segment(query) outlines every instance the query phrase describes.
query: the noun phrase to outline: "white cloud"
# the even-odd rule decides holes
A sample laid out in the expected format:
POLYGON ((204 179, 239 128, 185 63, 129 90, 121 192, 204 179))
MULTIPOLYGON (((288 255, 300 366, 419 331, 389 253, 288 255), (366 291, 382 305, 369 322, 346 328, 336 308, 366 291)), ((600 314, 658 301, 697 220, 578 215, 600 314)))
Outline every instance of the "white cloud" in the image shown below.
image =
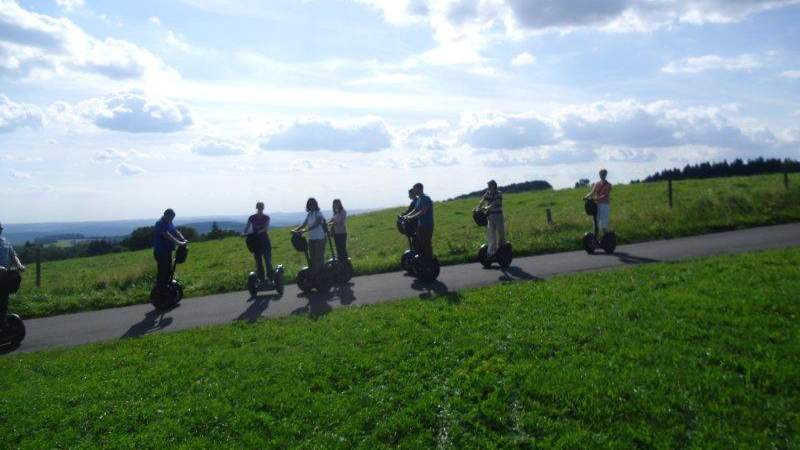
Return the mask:
POLYGON ((533 64, 536 62, 536 58, 531 54, 527 52, 519 53, 515 58, 512 59, 512 65, 517 66, 524 66, 533 64))
POLYGON ((219 138, 209 137, 203 137, 192 145, 192 152, 201 156, 224 156, 241 155, 246 153, 246 147, 234 141, 219 138))
POLYGON ((133 176, 141 174, 146 171, 140 167, 125 163, 120 163, 116 171, 118 175, 123 176, 133 176))
POLYGON ((192 125, 193 121, 190 112, 185 106, 163 99, 153 98, 140 91, 121 92, 98 98, 87 100, 79 104, 76 108, 81 116, 89 120, 98 127, 111 130, 136 133, 141 132, 173 132, 182 130, 192 125))
POLYGON ((661 70, 666 73, 676 74, 685 73, 698 73, 708 71, 718 70, 734 72, 735 71, 749 71, 763 66, 763 64, 756 56, 749 54, 742 54, 734 57, 724 57, 716 55, 707 55, 695 57, 690 57, 677 61, 673 61, 664 66, 661 70))
POLYGON ((116 80, 178 78, 177 72, 167 66, 160 58, 143 48, 123 40, 111 38, 100 40, 89 35, 67 18, 57 18, 29 11, 10 0, 2 0, 0 6, 0 75, 16 77, 51 77, 57 75, 66 76, 76 72, 97 75, 116 80))
POLYGON ((3 94, 0 94, 0 133, 8 133, 22 127, 27 127, 33 129, 41 128, 44 124, 44 115, 40 109, 35 105, 15 103, 3 94))
POLYGON ((170 46, 182 52, 187 53, 191 53, 195 50, 181 37, 176 34, 170 30, 167 35, 165 42, 170 46))
POLYGON ((162 23, 161 19, 157 16, 150 16, 148 19, 149 22, 155 25, 160 26, 162 23))
POLYGON ((85 5, 84 0, 56 0, 57 5, 67 11, 71 11, 75 9, 83 7, 85 5))
POLYGON ((129 152, 122 151, 111 148, 101 150, 94 152, 92 157, 92 161, 96 163, 101 163, 126 160, 129 156, 129 152))
POLYGON ((592 149, 554 146, 549 146, 528 150, 522 153, 516 152, 512 155, 505 151, 501 151, 494 157, 484 160, 483 164, 488 167, 499 168, 526 166, 541 166, 563 164, 574 164, 594 161, 597 157, 596 153, 592 149))
POLYGON ((781 73, 781 76, 786 78, 795 79, 799 79, 800 77, 800 70, 789 70, 781 73))
POLYGON ((10 170, 10 175, 12 178, 21 180, 22 179, 28 179, 32 178, 30 173, 14 170, 10 170))
POLYGON ((607 148, 598 152, 602 159, 615 162, 634 162, 639 163, 653 161, 656 157, 656 152, 651 149, 612 148, 607 148))
POLYGON ((499 113, 486 113, 469 116, 462 118, 462 128, 463 142, 474 148, 485 149, 518 149, 541 146, 554 143, 556 139, 556 128, 551 121, 534 113, 511 115, 499 113))
POLYGON ((285 150, 308 151, 323 150, 342 151, 371 152, 389 148, 392 144, 392 137, 385 123, 374 116, 361 119, 346 121, 333 121, 316 118, 307 118, 278 124, 274 129, 266 133, 262 138, 260 146, 263 150, 285 150))

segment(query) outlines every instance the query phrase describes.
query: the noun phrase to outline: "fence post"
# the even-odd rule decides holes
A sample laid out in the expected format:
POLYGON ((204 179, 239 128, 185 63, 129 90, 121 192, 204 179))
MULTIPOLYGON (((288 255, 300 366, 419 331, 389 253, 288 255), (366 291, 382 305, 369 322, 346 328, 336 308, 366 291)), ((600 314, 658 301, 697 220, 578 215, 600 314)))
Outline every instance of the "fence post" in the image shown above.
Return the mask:
POLYGON ((36 283, 35 283, 37 288, 41 287, 41 247, 37 245, 36 250, 36 283))
POLYGON ((552 213, 550 208, 547 208, 546 211, 546 216, 548 226, 553 224, 552 216, 552 213))
POLYGON ((672 209, 673 205, 673 191, 672 178, 668 179, 668 198, 669 208, 672 209))

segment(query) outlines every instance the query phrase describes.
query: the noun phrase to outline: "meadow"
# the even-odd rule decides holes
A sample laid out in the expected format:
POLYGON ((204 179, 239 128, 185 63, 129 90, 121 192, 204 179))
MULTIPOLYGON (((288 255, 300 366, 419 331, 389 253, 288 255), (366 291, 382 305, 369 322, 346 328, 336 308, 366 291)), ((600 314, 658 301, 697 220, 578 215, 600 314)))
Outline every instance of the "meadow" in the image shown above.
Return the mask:
POLYGON ((341 309, 316 318, 303 315, 275 320, 247 322, 33 354, 12 354, 0 359, 0 435, 6 448, 548 448, 799 448, 800 437, 800 248, 633 267, 615 271, 564 276, 545 281, 509 283, 427 299, 410 299, 382 305, 341 309))
MULTIPOLYGON (((759 176, 680 181, 674 184, 674 208, 668 208, 666 182, 615 186, 613 197, 612 227, 616 230, 621 244, 796 221, 800 220, 800 188, 796 183, 785 189, 781 175, 759 176)), ((42 263, 42 288, 35 288, 33 269, 26 274, 21 291, 11 300, 11 310, 26 318, 147 302, 155 271, 152 251, 141 251, 42 263)), ((508 239, 513 243, 516 256, 574 250, 579 249, 581 235, 591 228, 591 219, 584 214, 582 200, 585 189, 551 190, 506 195, 504 199, 508 239), (545 210, 552 210, 553 224, 547 224, 545 210)), ((254 269, 252 259, 241 238, 228 238, 223 240, 191 244, 189 261, 178 268, 177 277, 185 284, 187 297, 243 290, 247 273, 254 269)), ((399 257, 407 246, 406 239, 395 230, 395 217, 404 206, 352 217, 349 221, 349 249, 356 273, 364 274, 399 270, 399 257)), ((476 261, 476 252, 484 240, 484 229, 473 225, 470 212, 477 200, 468 199, 436 203, 434 249, 443 265, 476 261)), ((288 228, 271 230, 274 263, 284 265, 289 282, 305 264, 305 257, 291 248, 288 228)), ((398 193, 398 203, 403 204, 404 193, 398 193)))

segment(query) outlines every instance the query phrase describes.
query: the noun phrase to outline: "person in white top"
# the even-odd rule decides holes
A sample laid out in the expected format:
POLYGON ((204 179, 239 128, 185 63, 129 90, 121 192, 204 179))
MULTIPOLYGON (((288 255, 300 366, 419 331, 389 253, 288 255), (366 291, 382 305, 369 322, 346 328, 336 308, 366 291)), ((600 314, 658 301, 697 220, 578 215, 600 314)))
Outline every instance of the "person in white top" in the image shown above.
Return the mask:
POLYGON ((303 233, 308 232, 308 242, 310 262, 310 268, 312 272, 316 272, 323 268, 324 264, 324 257, 326 241, 326 235, 325 231, 326 223, 324 215, 322 214, 315 198, 308 198, 306 206, 307 216, 303 224, 292 230, 293 233, 303 233))
POLYGON ((342 204, 341 199, 334 199, 332 204, 333 216, 329 223, 329 224, 336 248, 337 254, 339 259, 345 261, 348 259, 347 246, 347 229, 346 225, 347 213, 342 204))

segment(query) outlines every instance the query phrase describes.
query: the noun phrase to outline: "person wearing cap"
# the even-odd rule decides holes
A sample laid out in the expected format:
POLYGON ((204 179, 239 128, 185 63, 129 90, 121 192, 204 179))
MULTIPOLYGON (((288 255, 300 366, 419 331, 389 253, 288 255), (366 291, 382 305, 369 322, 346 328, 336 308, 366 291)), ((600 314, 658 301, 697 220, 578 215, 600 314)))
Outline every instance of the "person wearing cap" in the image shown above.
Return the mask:
POLYGON ((490 258, 494 256, 497 251, 505 242, 505 238, 504 219, 502 207, 502 192, 499 191, 495 180, 490 180, 487 184, 488 189, 481 198, 481 200, 474 210, 481 210, 486 214, 487 218, 486 238, 487 240, 487 256, 490 258))
POLYGON ((604 235, 609 231, 610 211, 610 197, 612 186, 607 180, 608 171, 603 168, 599 172, 600 181, 593 184, 591 191, 583 198, 588 199, 594 199, 597 204, 597 218, 598 226, 604 235))
POLYGON ((266 274, 271 280, 273 277, 273 272, 271 258, 271 242, 269 237, 268 230, 270 223, 270 217, 264 213, 265 204, 259 200, 256 205, 256 213, 249 217, 244 232, 245 236, 251 232, 259 239, 259 251, 254 252, 257 270, 257 275, 260 281, 264 281, 265 271, 264 267, 266 266, 266 274))
POLYGON ((424 192, 424 187, 422 183, 416 183, 413 187, 413 192, 416 198, 414 209, 411 213, 404 215, 405 220, 418 220, 416 240, 416 244, 417 252, 423 260, 431 260, 433 256, 432 239, 434 227, 434 206, 432 200, 424 192))
MULTIPOLYGON (((25 271, 25 267, 20 260, 13 247, 2 235, 3 227, 0 223, 0 277, 7 271, 15 268, 21 271, 25 271)), ((4 286, 0 286, 0 330, 7 328, 7 316, 8 304, 10 293, 4 286)))
POLYGON ((188 244, 187 240, 173 224, 175 213, 172 209, 167 209, 159 220, 155 223, 154 230, 153 247, 154 255, 157 265, 157 276, 156 278, 157 286, 162 287, 169 285, 172 269, 172 255, 176 245, 184 246, 188 244))

